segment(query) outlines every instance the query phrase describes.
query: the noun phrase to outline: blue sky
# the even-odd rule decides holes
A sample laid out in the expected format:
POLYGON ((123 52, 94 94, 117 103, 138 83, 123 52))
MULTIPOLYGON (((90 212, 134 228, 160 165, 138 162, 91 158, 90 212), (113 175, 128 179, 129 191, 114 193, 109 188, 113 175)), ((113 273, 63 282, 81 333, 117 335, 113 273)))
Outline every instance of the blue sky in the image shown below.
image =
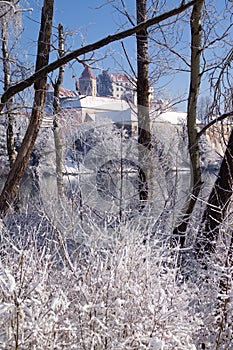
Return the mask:
MULTIPOLYGON (((74 29, 76 32, 71 41, 74 47, 78 47, 82 44, 82 40, 87 44, 98 40, 110 34, 113 34, 119 27, 121 21, 121 17, 111 5, 101 6, 104 2, 103 0, 87 0, 82 3, 80 1, 70 0, 66 1, 60 0, 55 1, 55 23, 59 23, 61 21, 64 25, 64 29, 74 29)), ((93 65, 94 72, 96 75, 100 74, 101 68, 104 69, 119 70, 120 68, 115 61, 120 62, 119 52, 121 51, 121 47, 119 43, 107 47, 102 50, 98 50, 96 53, 97 58, 100 58, 105 55, 110 57, 93 65), (112 52, 114 52, 114 60, 113 57, 112 52)), ((135 39, 126 39, 131 55, 134 55, 135 51, 135 39)), ((81 65, 75 65, 75 72, 79 75, 83 68, 81 65)), ((127 3, 134 3, 134 0, 131 0, 127 3)))
MULTIPOLYGON (((102 6, 100 5, 105 2, 102 0, 88 0, 84 1, 70 0, 65 1, 63 0, 55 0, 55 22, 63 22, 66 27, 73 28, 80 28, 86 36, 87 41, 92 41, 96 40, 101 37, 105 36, 109 34, 109 32, 114 32, 117 27, 119 23, 116 23, 117 17, 116 11, 110 5, 102 6)), ((132 0, 128 2, 132 2, 132 0)))
MULTIPOLYGON (((81 47, 82 43, 88 44, 115 32, 123 22, 121 17, 111 5, 106 6, 101 6, 105 1, 101 0, 88 0, 84 1, 74 0, 55 0, 54 22, 54 26, 56 26, 61 22, 63 25, 65 31, 69 31, 73 33, 68 39, 68 43, 69 49, 81 47)), ((40 8, 42 1, 33 0, 35 1, 30 1, 30 6, 34 9, 32 13, 28 14, 26 19, 26 39, 23 40, 26 42, 26 47, 30 53, 32 60, 36 52, 36 41, 38 34, 39 23, 34 22, 34 20, 38 21, 40 18, 40 8)), ((93 66, 94 72, 96 75, 100 74, 101 69, 110 69, 113 71, 120 71, 119 63, 121 62, 121 45, 118 43, 96 52, 96 56, 100 58, 105 55, 110 57, 98 62, 93 66)), ((72 79, 72 75, 80 76, 83 66, 79 64, 74 64, 71 70, 67 66, 66 71, 65 84, 67 88, 74 89, 74 79, 72 79)), ((135 41, 132 37, 125 40, 126 45, 132 58, 135 59, 135 41)), ((129 9, 133 8, 134 0, 128 1, 129 9)), ((127 70, 127 66, 123 67, 127 70)))
MULTIPOLYGON (((55 0, 55 18, 54 23, 57 24, 61 21, 64 25, 65 29, 73 29, 77 30, 77 34, 74 36, 73 41, 74 47, 78 47, 81 43, 80 32, 86 43, 90 43, 115 32, 117 30, 127 21, 124 16, 120 14, 111 4, 104 6, 100 6, 108 1, 104 0, 87 0, 83 2, 75 0, 55 0)), ((97 76, 101 71, 95 68, 101 68, 110 69, 110 71, 120 71, 123 67, 126 71, 130 71, 129 65, 124 58, 121 45, 120 43, 117 43, 100 50, 96 54, 98 58, 104 55, 109 55, 109 51, 114 53, 108 58, 101 61, 94 65, 94 72, 97 76)), ((174 82, 174 78, 170 76, 159 83, 155 86, 157 98, 160 98, 164 96, 164 90, 167 90, 167 96, 182 95, 188 88, 188 75, 182 77, 174 82), (170 85, 164 89, 165 86, 169 81, 170 85)), ((136 42, 135 38, 130 38, 123 40, 129 56, 135 68, 136 58, 136 42)), ((135 15, 135 0, 126 0, 127 9, 130 14, 135 15)), ((74 84, 70 76, 73 72, 69 74, 66 74, 65 83, 69 88, 74 88, 74 84)), ((82 66, 76 64, 74 74, 80 75, 82 69, 82 66)), ((179 108, 183 110, 186 108, 184 103, 179 108)), ((170 1, 170 6, 172 5, 171 2, 178 3, 177 1, 170 1)))
MULTIPOLYGON (((106 0, 88 0, 84 1, 78 0, 55 0, 54 25, 57 26, 60 22, 63 24, 65 31, 72 31, 73 35, 69 37, 68 43, 70 49, 80 47, 81 43, 88 44, 113 33, 120 28, 126 20, 110 4, 104 6, 100 6, 108 1, 106 0)), ((106 55, 109 58, 96 62, 93 67, 94 74, 98 75, 102 69, 110 69, 110 71, 120 71, 122 68, 129 72, 129 66, 123 57, 123 53, 119 42, 96 52, 96 57, 100 58, 106 55)), ((173 97, 177 95, 181 95, 188 91, 189 83, 189 75, 186 73, 176 75, 172 74, 155 84, 156 97, 160 98, 163 94, 160 92, 165 88, 168 96, 173 97)), ((27 16, 32 20, 26 20, 26 48, 31 55, 35 55, 39 24, 32 21, 33 20, 39 21, 42 0, 32 0, 28 2, 35 10, 27 16)), ((64 84, 66 88, 74 89, 74 82, 80 75, 83 68, 81 64, 76 63, 66 67, 66 74, 64 84)), ((135 38, 129 38, 124 41, 125 46, 132 62, 135 66, 136 48, 135 38)), ((181 40, 181 44, 189 55, 189 29, 187 24, 186 31, 181 40)), ((125 0, 129 12, 134 16, 135 10, 135 0, 125 0)), ((169 0, 169 6, 180 3, 178 0, 169 0)), ((183 111, 186 109, 186 104, 182 103, 177 108, 183 111)), ((217 6, 219 7, 223 6, 223 0, 216 0, 217 6)), ((205 91, 205 84, 203 84, 203 91, 205 91)), ((51 59, 55 59, 52 54, 51 59)))

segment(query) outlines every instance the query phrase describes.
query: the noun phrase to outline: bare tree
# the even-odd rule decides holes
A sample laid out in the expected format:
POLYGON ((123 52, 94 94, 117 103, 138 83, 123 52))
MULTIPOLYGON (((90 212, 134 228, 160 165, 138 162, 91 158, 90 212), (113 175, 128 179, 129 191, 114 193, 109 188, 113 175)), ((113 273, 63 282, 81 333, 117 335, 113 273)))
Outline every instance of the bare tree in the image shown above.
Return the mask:
MULTIPOLYGON (((8 46, 7 29, 7 25, 5 16, 4 15, 1 19, 2 42, 3 67, 4 77, 4 91, 5 91, 10 87, 11 83, 11 68, 8 46)), ((13 98, 11 98, 7 103, 6 107, 8 112, 7 113, 7 146, 9 162, 11 167, 15 159, 16 155, 14 147, 13 121, 14 121, 13 115, 11 111, 13 107, 13 98)))
MULTIPOLYGON (((228 141, 225 141, 226 145, 226 148, 217 177, 208 199, 204 213, 202 217, 202 224, 197 237, 195 249, 196 255, 200 258, 207 254, 208 255, 214 252, 216 247, 221 229, 221 225, 226 218, 230 207, 233 190, 233 130, 231 120, 228 124, 222 125, 223 131, 226 126, 230 135, 228 141)), ((221 67, 214 93, 216 98, 215 103, 217 110, 220 110, 222 96, 225 103, 226 97, 224 90, 231 91, 231 86, 227 87, 230 82, 230 75, 229 68, 233 60, 232 49, 227 55, 221 67)), ((230 105, 224 105, 224 113, 220 115, 215 119, 208 123, 198 134, 199 136, 215 123, 230 117, 233 115, 233 110, 229 109, 230 105)), ((230 254, 232 257, 232 237, 229 246, 230 254)))
POLYGON ((35 91, 34 106, 32 112, 32 116, 22 144, 19 151, 16 159, 10 171, 4 187, 0 196, 0 208, 1 216, 4 217, 8 209, 14 198, 20 181, 26 168, 32 150, 39 131, 45 96, 46 80, 47 74, 76 58, 84 54, 108 45, 108 44, 125 38, 150 27, 184 11, 198 2, 198 0, 193 0, 186 4, 173 9, 158 16, 152 18, 134 27, 113 35, 110 35, 94 43, 82 47, 67 54, 48 64, 49 48, 49 44, 51 33, 51 25, 53 9, 53 0, 48 0, 43 3, 41 27, 38 43, 38 52, 35 73, 26 79, 10 87, 1 97, 0 112, 1 112, 6 102, 16 94, 24 90, 34 83, 35 91))
MULTIPOLYGON (((59 122, 57 117, 60 109, 59 94, 60 90, 62 86, 64 74, 65 70, 64 71, 64 66, 60 66, 58 76, 54 85, 53 83, 54 91, 54 103, 53 101, 54 115, 53 126, 54 140, 56 155, 56 167, 57 185, 57 189, 59 198, 62 199, 64 196, 63 170, 63 154, 61 134, 61 130, 59 126, 59 122)), ((59 47, 58 52, 60 58, 65 54, 64 47, 65 42, 64 41, 64 37, 63 28, 62 24, 58 24, 58 43, 59 47)))
POLYGON ((200 67, 200 63, 202 48, 202 28, 201 23, 202 11, 204 3, 204 0, 199 0, 193 7, 192 14, 190 19, 191 37, 191 63, 190 84, 188 100, 187 121, 188 144, 191 166, 190 194, 188 197, 184 213, 178 226, 174 229, 173 233, 179 236, 180 247, 183 247, 185 243, 185 234, 191 214, 192 213, 197 199, 201 189, 202 184, 200 164, 197 127, 197 102, 201 80, 200 67))
MULTIPOLYGON (((151 169, 150 153, 151 147, 150 117, 149 110, 149 88, 148 71, 149 67, 148 44, 148 34, 147 29, 142 29, 141 31, 137 32, 136 36, 137 40, 137 97, 138 119, 138 132, 139 154, 139 165, 145 164, 145 172, 140 171, 139 175, 140 179, 139 192, 140 200, 147 200, 149 195, 152 189, 148 189, 149 180, 152 178, 151 169)), ((147 0, 136 0, 137 14, 137 24, 139 24, 146 21, 147 15, 147 0)))
MULTIPOLYGON (((14 41, 18 39, 14 37, 16 37, 19 31, 20 23, 20 14, 14 14, 18 8, 18 2, 14 2, 13 0, 2 2, 1 7, 1 15, 0 19, 1 25, 1 34, 2 42, 1 46, 3 67, 4 81, 3 88, 5 92, 13 84, 12 79, 12 63, 14 63, 14 58, 11 53, 13 48, 14 47, 10 47, 9 40, 10 35, 15 38, 14 41)), ((11 167, 16 157, 15 151, 13 125, 14 123, 13 108, 13 98, 8 100, 6 106, 7 126, 6 135, 8 156, 10 165, 11 167)))
POLYGON ((218 175, 211 192, 202 218, 203 222, 203 228, 202 226, 200 234, 197 238, 197 241, 195 251, 199 257, 203 257, 206 253, 210 253, 215 251, 216 243, 218 238, 220 226, 226 216, 228 208, 231 202, 231 198, 233 193, 233 131, 232 129, 225 153, 218 175))
MULTIPOLYGON (((29 125, 21 145, 19 152, 15 161, 12 166, 0 197, 0 208, 1 216, 5 215, 18 190, 19 183, 27 166, 29 158, 36 140, 40 127, 44 105, 46 92, 46 75, 42 75, 42 77, 35 82, 34 87, 35 88, 34 103, 29 125)), ((53 5, 53 0, 44 0, 44 4, 42 9, 41 26, 38 41, 38 48, 36 66, 36 71, 38 71, 49 64, 50 40, 52 29, 53 5)))

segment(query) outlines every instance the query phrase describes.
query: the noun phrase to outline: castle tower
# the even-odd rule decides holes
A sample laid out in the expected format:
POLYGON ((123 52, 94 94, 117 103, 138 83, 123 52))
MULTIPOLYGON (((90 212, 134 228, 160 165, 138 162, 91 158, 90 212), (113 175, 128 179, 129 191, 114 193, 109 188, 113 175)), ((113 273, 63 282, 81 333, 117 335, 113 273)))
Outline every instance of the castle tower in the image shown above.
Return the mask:
POLYGON ((96 78, 91 70, 91 68, 87 66, 86 66, 81 75, 79 79, 79 91, 81 95, 96 96, 97 86, 96 82, 96 78))

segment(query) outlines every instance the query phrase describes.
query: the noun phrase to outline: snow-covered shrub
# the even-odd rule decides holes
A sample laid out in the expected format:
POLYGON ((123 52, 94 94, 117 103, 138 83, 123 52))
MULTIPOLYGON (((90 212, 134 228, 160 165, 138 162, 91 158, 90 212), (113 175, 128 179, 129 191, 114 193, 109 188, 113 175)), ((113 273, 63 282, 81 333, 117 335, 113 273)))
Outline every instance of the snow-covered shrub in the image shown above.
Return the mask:
POLYGON ((45 223, 39 225, 35 221, 35 227, 28 222, 21 229, 19 238, 14 231, 2 229, 1 238, 0 289, 0 349, 49 349, 124 350, 139 349, 158 350, 231 349, 232 296, 229 291, 228 298, 219 300, 219 266, 212 266, 212 275, 203 279, 199 269, 200 279, 178 283, 177 277, 179 270, 176 264, 176 254, 165 240, 161 241, 161 234, 149 238, 146 229, 134 222, 122 223, 110 230, 106 227, 97 226, 91 218, 86 218, 85 226, 88 233, 82 241, 82 245, 74 242, 71 251, 64 232, 47 231, 45 223), (220 306, 219 313, 216 306, 220 306))

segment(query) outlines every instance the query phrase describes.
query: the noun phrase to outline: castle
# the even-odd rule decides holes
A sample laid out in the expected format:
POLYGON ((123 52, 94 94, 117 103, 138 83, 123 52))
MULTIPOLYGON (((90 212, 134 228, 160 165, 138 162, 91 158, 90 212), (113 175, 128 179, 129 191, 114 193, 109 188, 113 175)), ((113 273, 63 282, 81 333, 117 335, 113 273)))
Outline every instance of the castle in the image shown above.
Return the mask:
MULTIPOLYGON (((132 103, 136 104, 137 95, 136 92, 136 81, 128 77, 126 74, 114 73, 109 74, 107 70, 103 70, 102 74, 99 74, 96 78, 89 66, 86 66, 80 76, 78 83, 76 87, 80 95, 91 96, 112 97, 118 99, 129 101, 132 103)), ((153 87, 150 87, 150 99, 153 100, 154 95, 154 91, 153 87)))

